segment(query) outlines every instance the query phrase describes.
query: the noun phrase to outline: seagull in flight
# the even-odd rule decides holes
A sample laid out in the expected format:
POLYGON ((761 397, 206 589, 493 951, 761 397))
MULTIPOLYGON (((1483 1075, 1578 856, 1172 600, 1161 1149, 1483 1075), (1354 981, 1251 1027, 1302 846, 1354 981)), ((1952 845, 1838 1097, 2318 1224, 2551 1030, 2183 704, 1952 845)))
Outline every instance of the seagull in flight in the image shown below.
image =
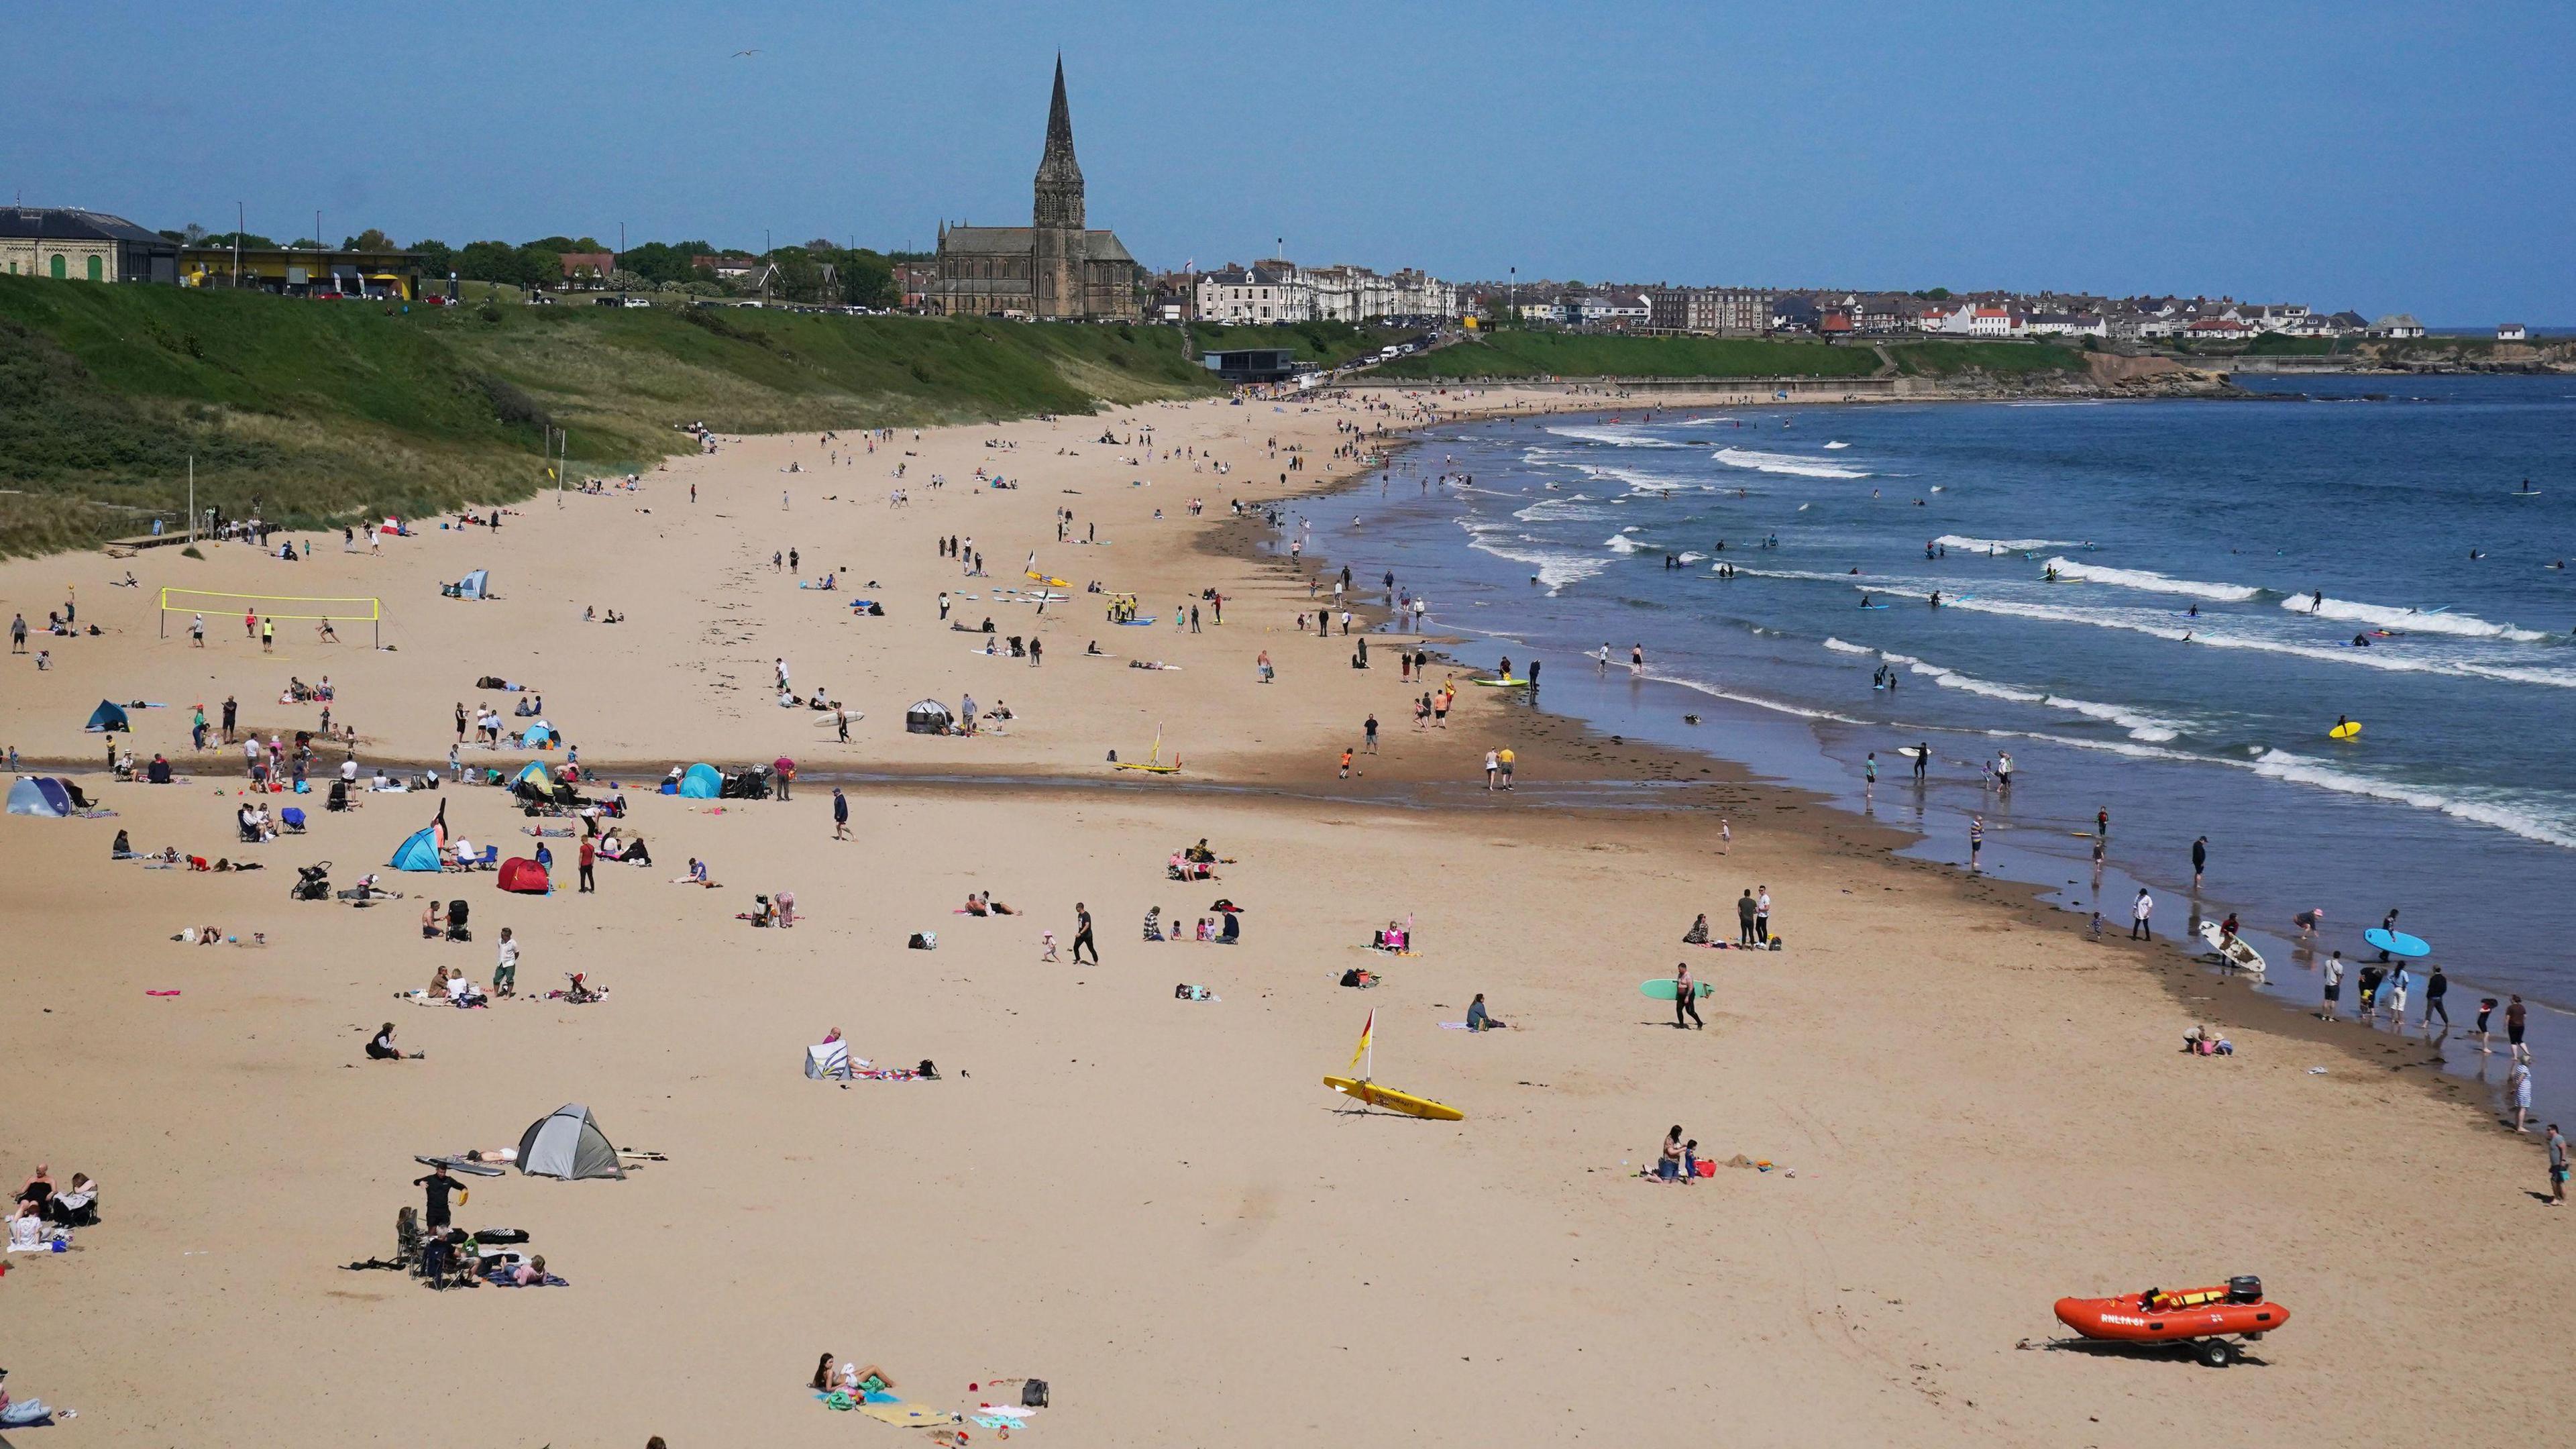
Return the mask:
POLYGON ((738 58, 752 56, 760 53, 758 48, 735 51, 730 58, 738 58))

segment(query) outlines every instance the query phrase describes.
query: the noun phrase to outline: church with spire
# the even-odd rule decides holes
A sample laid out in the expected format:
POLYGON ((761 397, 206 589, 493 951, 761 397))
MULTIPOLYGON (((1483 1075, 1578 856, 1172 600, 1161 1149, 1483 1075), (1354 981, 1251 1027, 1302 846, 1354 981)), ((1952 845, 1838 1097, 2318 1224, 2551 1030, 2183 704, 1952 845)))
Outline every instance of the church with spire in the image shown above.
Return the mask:
POLYGON ((925 295, 931 309, 945 315, 1022 315, 1045 320, 1134 320, 1140 316, 1137 263, 1112 231, 1087 228, 1084 181, 1076 156, 1062 64, 1059 55, 1042 156, 1035 178, 1032 225, 1023 227, 940 226, 935 280, 925 295))

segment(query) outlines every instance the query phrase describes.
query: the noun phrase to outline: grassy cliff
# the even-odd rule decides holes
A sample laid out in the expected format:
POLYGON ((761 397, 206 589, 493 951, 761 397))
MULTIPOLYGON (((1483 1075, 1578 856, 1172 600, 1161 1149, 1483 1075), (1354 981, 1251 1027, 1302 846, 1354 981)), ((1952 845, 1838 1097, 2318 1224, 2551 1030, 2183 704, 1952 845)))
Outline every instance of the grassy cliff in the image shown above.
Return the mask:
POLYGON ((521 497, 540 485, 543 430, 565 428, 576 475, 644 464, 687 445, 673 425, 697 419, 726 432, 992 420, 1218 390, 1169 328, 1001 323, 986 319, 859 318, 738 309, 610 309, 572 305, 437 308, 306 302, 259 295, 0 277, 0 553, 36 553, 148 530, 150 516, 184 508, 186 460, 195 457, 198 502, 307 524, 374 511, 428 513, 471 501, 521 497))

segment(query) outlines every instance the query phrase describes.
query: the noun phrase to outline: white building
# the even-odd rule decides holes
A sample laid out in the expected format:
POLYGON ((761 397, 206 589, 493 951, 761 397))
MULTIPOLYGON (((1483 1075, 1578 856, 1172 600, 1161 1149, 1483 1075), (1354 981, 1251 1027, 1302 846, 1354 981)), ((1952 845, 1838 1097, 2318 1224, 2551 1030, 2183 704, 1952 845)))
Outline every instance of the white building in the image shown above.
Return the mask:
POLYGON ((2042 312, 2030 314, 2025 325, 2025 334, 2031 336, 2075 336, 2108 337, 2108 328, 2103 318, 2095 314, 2079 313, 2042 312))
POLYGON ((2523 342, 2528 340, 2528 329, 2521 323, 2507 323, 2498 325, 2496 332, 2496 340, 2500 342, 2523 342))
POLYGON ((1226 325, 1262 325, 1308 321, 1314 317, 1314 289, 1300 278, 1293 268, 1283 269, 1264 264, 1248 268, 1233 266, 1203 275, 1198 283, 1197 310, 1201 321, 1226 325))
POLYGON ((2388 314, 2372 323, 2368 329, 2371 336, 2398 340, 2423 338, 2426 334, 2426 328, 2410 314, 2388 314))

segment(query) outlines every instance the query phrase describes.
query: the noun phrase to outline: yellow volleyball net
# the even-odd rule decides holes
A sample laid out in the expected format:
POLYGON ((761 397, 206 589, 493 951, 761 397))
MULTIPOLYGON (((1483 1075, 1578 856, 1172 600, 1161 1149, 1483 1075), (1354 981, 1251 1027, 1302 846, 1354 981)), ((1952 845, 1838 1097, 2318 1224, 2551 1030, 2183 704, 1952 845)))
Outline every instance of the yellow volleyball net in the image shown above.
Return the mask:
POLYGON ((305 596, 277 596, 163 587, 160 592, 161 635, 168 637, 169 616, 176 613, 222 615, 238 612, 263 619, 369 623, 379 635, 383 614, 380 598, 373 596, 339 597, 305 596))

